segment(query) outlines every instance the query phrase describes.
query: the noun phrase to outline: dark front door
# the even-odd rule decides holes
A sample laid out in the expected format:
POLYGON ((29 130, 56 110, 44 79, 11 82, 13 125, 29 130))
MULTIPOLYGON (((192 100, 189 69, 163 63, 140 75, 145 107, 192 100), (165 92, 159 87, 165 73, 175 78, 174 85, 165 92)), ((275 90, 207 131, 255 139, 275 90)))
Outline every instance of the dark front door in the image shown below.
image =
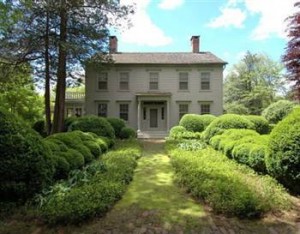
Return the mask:
POLYGON ((157 128, 158 126, 158 109, 150 109, 150 128, 157 128))

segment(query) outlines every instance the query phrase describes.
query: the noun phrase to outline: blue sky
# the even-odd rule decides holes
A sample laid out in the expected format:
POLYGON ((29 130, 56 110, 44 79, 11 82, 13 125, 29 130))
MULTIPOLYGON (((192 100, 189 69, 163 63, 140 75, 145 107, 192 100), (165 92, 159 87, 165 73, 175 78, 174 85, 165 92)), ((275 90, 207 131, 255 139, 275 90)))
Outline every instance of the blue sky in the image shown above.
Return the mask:
POLYGON ((191 52, 190 39, 191 35, 200 35, 200 51, 210 51, 229 63, 228 68, 241 59, 247 50, 254 53, 265 53, 273 59, 279 62, 287 42, 285 18, 293 13, 295 9, 293 6, 296 0, 120 0, 124 4, 135 4, 136 12, 131 18, 132 27, 124 29, 116 33, 119 40, 119 52, 191 52))

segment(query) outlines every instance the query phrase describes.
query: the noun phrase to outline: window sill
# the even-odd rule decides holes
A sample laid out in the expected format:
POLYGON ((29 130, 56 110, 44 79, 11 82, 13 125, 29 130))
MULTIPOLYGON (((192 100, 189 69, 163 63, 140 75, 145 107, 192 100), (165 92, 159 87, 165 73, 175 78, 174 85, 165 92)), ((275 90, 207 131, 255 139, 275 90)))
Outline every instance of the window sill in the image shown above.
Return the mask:
POLYGON ((201 90, 198 92, 212 92, 212 90, 210 89, 208 90, 201 90))
POLYGON ((118 92, 130 92, 129 88, 128 90, 120 90, 119 88, 118 92))
POLYGON ((179 90, 176 92, 182 92, 189 93, 191 91, 187 90, 179 90))

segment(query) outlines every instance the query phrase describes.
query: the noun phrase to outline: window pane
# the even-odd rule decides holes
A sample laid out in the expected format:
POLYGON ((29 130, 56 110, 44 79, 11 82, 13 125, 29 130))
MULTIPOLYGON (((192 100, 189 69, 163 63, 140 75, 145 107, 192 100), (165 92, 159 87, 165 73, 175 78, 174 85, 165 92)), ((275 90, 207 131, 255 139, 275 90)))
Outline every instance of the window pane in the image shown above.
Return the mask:
POLYGON ((107 117, 107 104, 103 103, 102 104, 98 104, 98 116, 105 117, 107 117))
POLYGON ((188 113, 188 104, 179 104, 179 121, 182 117, 182 116, 188 113))
POLYGON ((188 90, 188 73, 179 73, 179 89, 182 90, 188 90))
POLYGON ((101 90, 107 90, 107 73, 100 73, 98 76, 98 89, 101 90))
POLYGON ((158 88, 158 80, 159 76, 158 73, 150 73, 149 85, 149 89, 152 90, 157 90, 158 88))
POLYGON ((161 119, 164 120, 165 112, 164 114, 165 111, 163 106, 161 109, 161 119))
POLYGON ((201 104, 201 114, 210 114, 210 104, 201 104))
POLYGON ((127 104, 120 104, 120 115, 119 115, 121 119, 126 120, 124 121, 128 121, 129 105, 127 104))
POLYGON ((206 72, 207 73, 201 73, 201 89, 204 90, 209 90, 210 88, 210 73, 206 72))
POLYGON ((129 73, 123 73, 125 72, 121 73, 120 74, 120 87, 119 85, 120 90, 128 90, 129 88, 129 73))

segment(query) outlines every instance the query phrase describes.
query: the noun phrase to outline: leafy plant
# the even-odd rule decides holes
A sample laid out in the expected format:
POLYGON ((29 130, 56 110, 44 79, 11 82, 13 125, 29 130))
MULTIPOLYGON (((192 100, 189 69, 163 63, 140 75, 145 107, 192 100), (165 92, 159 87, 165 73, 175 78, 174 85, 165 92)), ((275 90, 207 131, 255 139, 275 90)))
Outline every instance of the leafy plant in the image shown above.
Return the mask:
POLYGON ((294 104, 293 102, 286 100, 280 100, 274 103, 273 103, 263 110, 262 114, 270 123, 275 124, 277 123, 285 117, 293 110, 294 104))
POLYGON ((185 141, 178 144, 178 148, 188 151, 195 151, 203 149, 207 147, 206 143, 200 141, 194 140, 188 140, 190 141, 185 141))

